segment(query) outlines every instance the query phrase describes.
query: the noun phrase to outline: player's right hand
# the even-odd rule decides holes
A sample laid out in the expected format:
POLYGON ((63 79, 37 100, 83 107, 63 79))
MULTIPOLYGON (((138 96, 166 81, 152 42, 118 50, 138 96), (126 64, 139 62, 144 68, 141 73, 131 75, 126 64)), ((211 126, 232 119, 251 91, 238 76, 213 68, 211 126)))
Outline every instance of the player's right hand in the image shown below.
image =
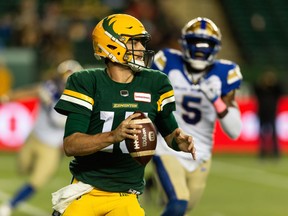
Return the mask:
POLYGON ((136 139, 134 138, 138 136, 134 136, 134 134, 142 133, 141 132, 142 125, 136 124, 131 124, 130 122, 132 119, 137 117, 141 115, 139 113, 135 113, 131 115, 123 121, 121 123, 115 130, 111 131, 113 135, 114 139, 114 143, 120 142, 124 140, 125 139, 136 139))

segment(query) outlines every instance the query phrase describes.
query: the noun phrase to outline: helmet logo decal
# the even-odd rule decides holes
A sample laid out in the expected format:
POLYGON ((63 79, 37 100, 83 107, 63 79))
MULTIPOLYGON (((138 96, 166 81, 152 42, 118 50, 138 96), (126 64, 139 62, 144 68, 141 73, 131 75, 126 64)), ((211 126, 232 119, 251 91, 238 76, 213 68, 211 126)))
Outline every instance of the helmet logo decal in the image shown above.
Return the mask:
POLYGON ((116 16, 111 16, 113 17, 108 18, 110 17, 106 17, 103 21, 103 26, 104 30, 108 32, 113 36, 118 39, 119 37, 119 35, 114 31, 113 26, 116 21, 115 21, 110 24, 108 23, 116 16))

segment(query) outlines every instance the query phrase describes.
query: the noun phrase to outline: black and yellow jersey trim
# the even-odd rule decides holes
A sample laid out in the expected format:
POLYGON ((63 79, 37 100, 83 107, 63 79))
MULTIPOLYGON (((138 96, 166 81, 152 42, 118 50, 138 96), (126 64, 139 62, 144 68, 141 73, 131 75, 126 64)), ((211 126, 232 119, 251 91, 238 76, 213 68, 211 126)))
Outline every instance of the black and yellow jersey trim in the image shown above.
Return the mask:
POLYGON ((94 100, 90 97, 84 94, 74 91, 66 89, 65 89, 60 99, 66 101, 83 106, 89 109, 91 111, 94 104, 94 100))
POLYGON ((174 102, 175 102, 174 92, 175 91, 171 90, 167 92, 163 94, 162 94, 157 102, 158 106, 157 110, 160 111, 162 111, 164 106, 169 103, 174 102))

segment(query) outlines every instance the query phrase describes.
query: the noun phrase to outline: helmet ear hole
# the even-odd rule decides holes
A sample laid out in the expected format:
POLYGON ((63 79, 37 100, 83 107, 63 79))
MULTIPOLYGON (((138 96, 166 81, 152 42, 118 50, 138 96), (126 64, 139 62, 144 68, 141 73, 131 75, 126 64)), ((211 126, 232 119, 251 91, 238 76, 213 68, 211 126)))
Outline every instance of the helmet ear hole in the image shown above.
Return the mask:
POLYGON ((107 47, 112 50, 116 50, 114 49, 118 48, 112 45, 109 45, 108 43, 107 47))

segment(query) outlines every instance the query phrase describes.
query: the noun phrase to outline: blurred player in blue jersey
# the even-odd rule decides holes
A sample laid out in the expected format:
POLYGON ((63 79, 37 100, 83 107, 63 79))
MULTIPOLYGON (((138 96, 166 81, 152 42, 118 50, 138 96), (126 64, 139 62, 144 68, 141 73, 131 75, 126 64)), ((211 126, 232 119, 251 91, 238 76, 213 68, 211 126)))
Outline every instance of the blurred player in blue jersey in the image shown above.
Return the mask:
POLYGON ((40 107, 37 119, 32 132, 19 152, 18 162, 18 166, 20 173, 30 175, 27 183, 23 185, 11 199, 0 207, 0 216, 7 216, 11 215, 13 210, 22 202, 26 200, 32 196, 40 189, 50 181, 52 177, 58 169, 63 153, 62 149, 64 129, 66 118, 55 111, 54 106, 59 99, 66 83, 68 76, 74 72, 82 69, 82 66, 76 60, 64 60, 58 67, 52 78, 35 85, 13 91, 6 96, 11 101, 28 98, 39 98, 40 103, 40 107))
POLYGON ((153 160, 160 181, 168 200, 162 216, 181 216, 187 214, 189 210, 193 209, 202 196, 211 164, 213 141, 213 133, 216 120, 218 119, 222 128, 229 137, 235 139, 240 135, 241 129, 241 118, 237 103, 235 101, 235 92, 240 87, 242 76, 238 65, 233 62, 226 60, 216 60, 216 55, 219 51, 221 47, 221 34, 219 29, 210 19, 199 17, 190 21, 183 27, 181 40, 182 52, 174 49, 165 49, 160 51, 156 54, 152 68, 161 70, 168 75, 174 88, 176 101, 176 108, 175 117, 181 128, 194 136, 195 142, 195 146, 197 150, 197 160, 191 160, 191 156, 187 153, 174 151, 166 147, 162 138, 159 135, 158 140, 156 155, 153 160))

